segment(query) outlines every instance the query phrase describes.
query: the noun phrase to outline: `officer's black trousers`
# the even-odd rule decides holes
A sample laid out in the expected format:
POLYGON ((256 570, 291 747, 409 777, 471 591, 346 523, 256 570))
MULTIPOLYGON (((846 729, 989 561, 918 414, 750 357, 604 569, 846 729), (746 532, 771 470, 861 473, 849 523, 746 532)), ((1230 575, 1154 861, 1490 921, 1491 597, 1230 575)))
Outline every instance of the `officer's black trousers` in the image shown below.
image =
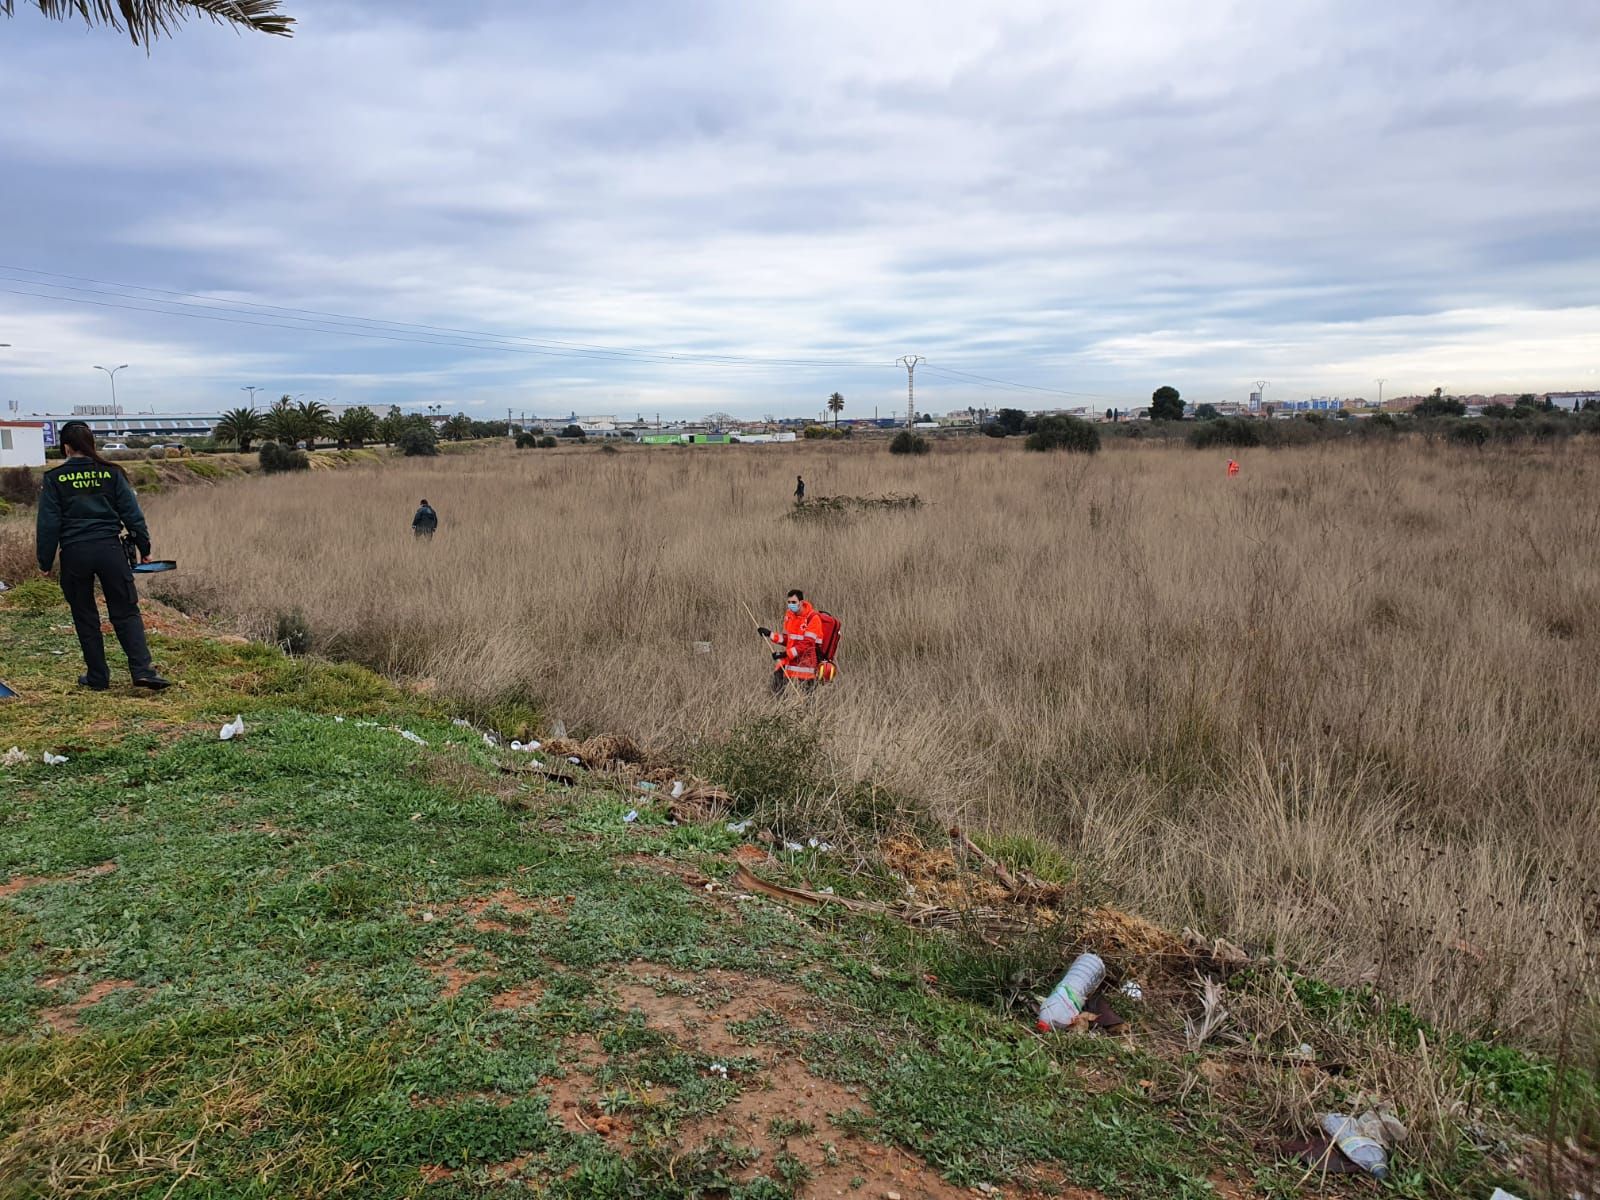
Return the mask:
POLYGON ((99 613, 93 590, 97 577, 105 596, 109 618, 135 679, 152 674, 151 659, 139 610, 132 572, 118 540, 106 539, 68 545, 61 548, 60 580, 63 593, 69 605, 87 669, 87 681, 96 685, 109 683, 110 674, 106 660, 99 613))

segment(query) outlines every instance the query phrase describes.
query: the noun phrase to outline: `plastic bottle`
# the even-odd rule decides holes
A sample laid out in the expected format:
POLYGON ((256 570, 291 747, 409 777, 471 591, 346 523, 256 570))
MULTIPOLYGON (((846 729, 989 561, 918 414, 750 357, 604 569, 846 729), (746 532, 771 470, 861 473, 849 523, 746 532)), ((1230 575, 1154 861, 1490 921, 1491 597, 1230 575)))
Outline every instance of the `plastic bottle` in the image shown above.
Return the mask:
POLYGON ((1067 1028, 1082 1010, 1088 998, 1103 982, 1105 975, 1105 964, 1099 956, 1086 952, 1075 959, 1067 972, 1041 1006, 1037 1023, 1040 1030, 1067 1028))
POLYGON ((1388 1170, 1385 1149, 1381 1142, 1361 1134, 1356 1119, 1347 1116, 1328 1112, 1320 1118, 1320 1126, 1347 1158, 1380 1181, 1386 1180, 1388 1170))

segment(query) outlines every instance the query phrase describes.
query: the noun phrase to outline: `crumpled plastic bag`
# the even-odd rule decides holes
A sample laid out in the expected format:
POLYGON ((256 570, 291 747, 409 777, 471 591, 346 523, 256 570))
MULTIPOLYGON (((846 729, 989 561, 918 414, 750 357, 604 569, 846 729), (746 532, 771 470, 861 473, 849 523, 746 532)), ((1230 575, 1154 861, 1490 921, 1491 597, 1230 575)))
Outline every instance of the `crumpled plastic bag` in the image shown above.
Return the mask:
POLYGON ((241 715, 236 715, 234 720, 222 726, 219 732, 219 741, 229 741, 243 734, 246 729, 241 715))
POLYGON ((56 755, 49 751, 44 751, 42 755, 42 761, 47 765, 60 765, 69 762, 68 758, 65 756, 56 755))

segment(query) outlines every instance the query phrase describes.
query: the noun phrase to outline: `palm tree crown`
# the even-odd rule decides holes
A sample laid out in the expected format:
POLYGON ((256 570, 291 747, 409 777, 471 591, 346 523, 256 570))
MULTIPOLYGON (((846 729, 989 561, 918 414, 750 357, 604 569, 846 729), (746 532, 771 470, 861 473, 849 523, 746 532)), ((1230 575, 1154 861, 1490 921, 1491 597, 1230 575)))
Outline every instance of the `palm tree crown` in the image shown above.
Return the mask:
POLYGON ((233 409, 223 415, 212 434, 219 441, 236 443, 242 453, 247 453, 253 440, 261 434, 263 426, 263 416, 254 407, 233 409))
MULTIPOLYGON (((203 16, 220 23, 278 36, 291 36, 294 20, 279 11, 281 0, 23 0, 36 6, 46 18, 58 20, 80 17, 89 26, 106 25, 118 30, 126 30, 134 44, 148 48, 157 38, 170 34, 190 16, 203 16)), ((13 14, 15 0, 0 0, 0 12, 9 17, 13 14)))

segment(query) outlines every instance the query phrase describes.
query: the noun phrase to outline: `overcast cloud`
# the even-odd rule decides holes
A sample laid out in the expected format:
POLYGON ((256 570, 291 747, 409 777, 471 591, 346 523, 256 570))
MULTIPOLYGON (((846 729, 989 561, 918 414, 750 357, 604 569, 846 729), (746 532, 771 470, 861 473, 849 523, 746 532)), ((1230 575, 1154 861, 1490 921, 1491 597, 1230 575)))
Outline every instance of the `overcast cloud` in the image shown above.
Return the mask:
POLYGON ((1051 3, 549 3, 288 0, 298 33, 288 41, 193 24, 146 55, 112 32, 46 22, 29 10, 0 23, 0 343, 0 395, 27 410, 104 401, 107 381, 90 364, 133 363, 117 380, 125 407, 222 407, 242 400, 240 385, 381 405, 440 403, 473 411, 800 414, 842 390, 851 416, 904 406, 903 353, 919 353, 918 409, 1130 404, 1169 382, 1193 400, 1242 398, 1252 379, 1270 379, 1269 398, 1388 393, 1600 386, 1600 7, 1573 1, 1512 6, 1452 0, 1051 3), (189 293, 180 318, 93 280, 189 293), (1063 395, 988 387, 949 371, 1013 380, 1063 395), (344 324, 283 308, 457 331, 344 324), (651 351, 647 358, 576 352, 552 342, 651 351), (276 309, 207 306, 201 296, 276 309), (828 363, 717 362, 705 356, 828 363))

